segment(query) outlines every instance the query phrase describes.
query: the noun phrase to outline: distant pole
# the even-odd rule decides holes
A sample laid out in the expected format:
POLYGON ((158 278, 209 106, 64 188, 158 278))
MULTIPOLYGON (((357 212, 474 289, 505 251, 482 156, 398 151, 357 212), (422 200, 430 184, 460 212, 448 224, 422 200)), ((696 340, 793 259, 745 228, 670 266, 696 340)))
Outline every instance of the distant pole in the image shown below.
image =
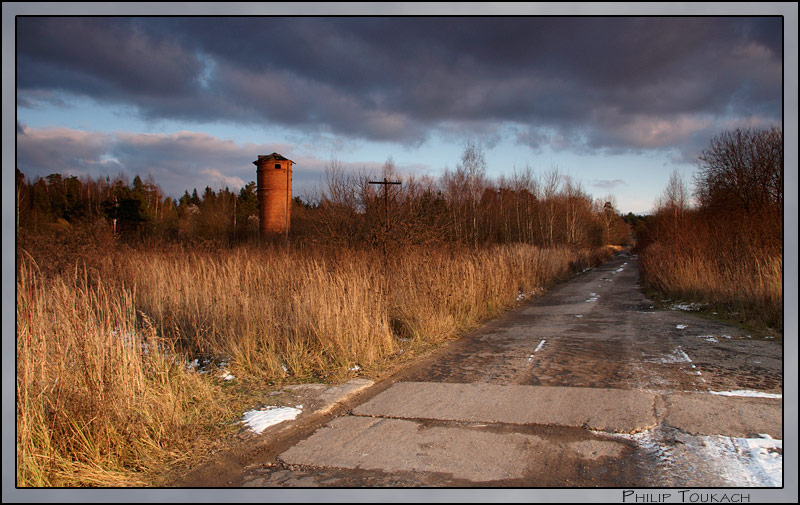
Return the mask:
POLYGON ((386 318, 386 324, 388 324, 388 312, 389 308, 388 297, 388 266, 387 243, 388 235, 390 228, 388 205, 388 185, 401 185, 402 183, 398 181, 389 181, 384 177, 383 181, 369 181, 369 184, 383 185, 384 190, 385 220, 385 231, 382 242, 384 280, 382 288, 383 293, 382 294, 387 311, 386 318))
POLYGON ((390 228, 389 214, 388 205, 388 185, 400 185, 403 183, 399 181, 389 181, 384 177, 383 181, 369 181, 369 184, 383 185, 384 191, 385 215, 385 231, 383 243, 383 248, 384 256, 386 256, 386 241, 390 228))

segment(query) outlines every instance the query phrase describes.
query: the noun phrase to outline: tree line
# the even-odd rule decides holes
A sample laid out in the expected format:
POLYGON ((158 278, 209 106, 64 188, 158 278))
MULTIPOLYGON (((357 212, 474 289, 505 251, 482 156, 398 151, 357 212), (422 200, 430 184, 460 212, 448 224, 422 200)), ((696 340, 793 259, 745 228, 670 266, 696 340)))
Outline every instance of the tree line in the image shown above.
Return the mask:
POLYGON ((639 227, 639 248, 643 250, 651 243, 669 243, 675 250, 699 251, 718 256, 727 253, 734 255, 755 252, 764 255, 782 254, 783 230, 783 131, 774 127, 766 129, 738 129, 725 131, 711 140, 699 156, 693 181, 694 191, 690 190, 689 184, 676 171, 672 174, 668 184, 656 204, 656 212, 647 219, 647 225, 639 227))
POLYGON ((692 189, 675 171, 657 204, 656 212, 636 227, 641 270, 646 286, 653 288, 673 299, 689 300, 711 305, 714 309, 744 323, 781 329, 783 318, 783 135, 779 128, 739 129, 726 131, 712 139, 699 157, 692 189))
POLYGON ((455 169, 447 169, 440 178, 399 176, 391 158, 385 163, 379 177, 366 173, 347 173, 335 158, 326 166, 324 190, 312 208, 301 209, 295 216, 299 225, 296 231, 317 239, 321 237, 343 243, 379 243, 385 240, 396 245, 407 244, 453 243, 474 246, 491 243, 528 243, 543 246, 597 247, 606 244, 625 244, 631 242, 630 229, 618 212, 613 198, 593 199, 577 181, 554 168, 543 174, 535 174, 531 168, 514 169, 512 174, 493 180, 486 176, 486 162, 481 147, 468 142, 455 169), (374 178, 399 181, 403 185, 382 187, 370 183, 374 178))
MULTIPOLYGON (((327 164, 321 188, 305 199, 296 196, 292 202, 290 236, 293 241, 335 245, 362 246, 426 244, 460 244, 474 247, 492 243, 527 243, 545 246, 597 247, 606 244, 630 243, 630 228, 618 212, 613 197, 594 199, 574 179, 553 168, 544 174, 535 174, 531 168, 514 169, 512 175, 491 179, 486 174, 487 166, 482 148, 473 142, 467 142, 455 169, 446 169, 441 178, 400 176, 392 159, 388 159, 379 174, 347 171, 335 157, 327 164), (382 188, 369 182, 383 178, 403 183, 382 188)), ((231 245, 245 241, 264 240, 258 236, 258 204, 255 181, 235 192, 227 188, 186 191, 178 200, 165 195, 151 175, 144 180, 137 175, 130 183, 126 176, 98 178, 52 175, 30 181, 17 169, 16 200, 18 229, 41 233, 83 226, 103 226, 121 240, 131 242, 147 240, 189 243, 203 241, 231 245)))
POLYGON ((17 229, 39 234, 88 226, 104 226, 121 240, 132 241, 148 239, 175 241, 209 240, 227 242, 254 235, 257 231, 257 198, 253 181, 236 193, 227 188, 216 191, 207 186, 201 196, 195 188, 191 194, 187 190, 178 200, 167 196, 150 175, 144 180, 137 174, 131 183, 126 175, 101 178, 66 176, 57 173, 30 181, 17 168, 16 175, 16 221, 17 229))

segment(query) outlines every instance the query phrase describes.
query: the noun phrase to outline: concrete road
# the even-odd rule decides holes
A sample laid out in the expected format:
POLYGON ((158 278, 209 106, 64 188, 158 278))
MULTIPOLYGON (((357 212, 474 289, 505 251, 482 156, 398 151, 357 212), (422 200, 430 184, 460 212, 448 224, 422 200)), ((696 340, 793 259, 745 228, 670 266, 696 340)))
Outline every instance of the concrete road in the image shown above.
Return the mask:
POLYGON ((388 380, 374 385, 315 424, 310 423, 260 452, 240 456, 241 474, 227 476, 226 485, 260 487, 373 486, 654 487, 681 486, 706 487, 780 487, 782 462, 782 347, 770 335, 757 335, 681 310, 657 309, 641 292, 635 256, 624 254, 578 276, 444 348, 388 380))

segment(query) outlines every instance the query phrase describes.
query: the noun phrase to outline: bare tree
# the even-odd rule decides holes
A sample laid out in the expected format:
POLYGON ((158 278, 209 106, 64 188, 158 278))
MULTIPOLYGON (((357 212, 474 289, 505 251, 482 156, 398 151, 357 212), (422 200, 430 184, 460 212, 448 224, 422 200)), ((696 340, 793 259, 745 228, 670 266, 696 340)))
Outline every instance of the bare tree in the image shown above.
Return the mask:
POLYGON ((571 176, 566 176, 564 184, 565 202, 565 209, 566 239, 567 243, 572 246, 581 246, 586 244, 588 240, 588 233, 592 219, 591 198, 584 192, 580 182, 574 182, 571 176))
POLYGON ((689 208, 690 193, 683 178, 677 169, 672 172, 667 186, 662 195, 657 202, 657 211, 669 217, 669 223, 673 233, 676 233, 683 223, 685 214, 689 208))
POLYGON ((603 201, 599 216, 603 226, 604 231, 603 244, 611 244, 611 229, 616 217, 617 212, 616 209, 616 198, 612 195, 608 195, 601 200, 603 201))
POLYGON ((557 208, 558 204, 557 199, 562 180, 560 172, 557 166, 553 165, 550 170, 544 175, 540 185, 544 202, 544 207, 543 211, 540 215, 540 226, 544 243, 549 246, 553 246, 555 243, 554 231, 555 233, 555 223, 557 216, 557 208))
POLYGON ((780 250, 782 246, 783 224, 783 132, 777 128, 764 129, 739 129, 724 132, 719 136, 712 139, 699 158, 699 169, 696 179, 696 195, 700 204, 700 211, 709 219, 713 219, 716 224, 714 229, 721 240, 722 236, 735 237, 743 248, 780 250))
POLYGON ((515 166, 512 176, 512 187, 516 195, 515 202, 515 213, 520 241, 531 243, 534 238, 534 206, 536 196, 539 190, 537 181, 530 166, 526 165, 524 169, 518 170, 515 166))
POLYGON ((773 127, 769 129, 739 129, 724 132, 719 136, 712 139, 699 158, 699 169, 696 179, 696 193, 701 206, 743 210, 747 213, 754 213, 768 207, 783 208, 783 131, 773 127))
POLYGON ((473 244, 477 248, 478 236, 478 223, 479 219, 478 210, 478 205, 485 183, 486 162, 482 147, 473 141, 467 141, 462 154, 460 162, 457 166, 456 171, 463 173, 467 184, 468 197, 471 208, 471 218, 472 224, 471 233, 473 244))
POLYGON ((364 193, 371 190, 366 182, 367 177, 360 177, 354 174, 345 172, 344 165, 332 156, 330 161, 325 167, 325 187, 320 198, 320 211, 317 216, 316 227, 321 231, 323 236, 350 243, 355 242, 360 226, 359 211, 363 213, 364 193))

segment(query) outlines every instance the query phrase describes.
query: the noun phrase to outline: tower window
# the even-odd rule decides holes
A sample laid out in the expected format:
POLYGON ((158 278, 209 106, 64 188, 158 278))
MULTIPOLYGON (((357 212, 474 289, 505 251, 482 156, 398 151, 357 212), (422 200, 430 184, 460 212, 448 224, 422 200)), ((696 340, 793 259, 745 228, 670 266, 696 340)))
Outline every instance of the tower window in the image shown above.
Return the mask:
POLYGON ((275 169, 280 169, 281 167, 282 166, 278 163, 275 164, 275 169))

